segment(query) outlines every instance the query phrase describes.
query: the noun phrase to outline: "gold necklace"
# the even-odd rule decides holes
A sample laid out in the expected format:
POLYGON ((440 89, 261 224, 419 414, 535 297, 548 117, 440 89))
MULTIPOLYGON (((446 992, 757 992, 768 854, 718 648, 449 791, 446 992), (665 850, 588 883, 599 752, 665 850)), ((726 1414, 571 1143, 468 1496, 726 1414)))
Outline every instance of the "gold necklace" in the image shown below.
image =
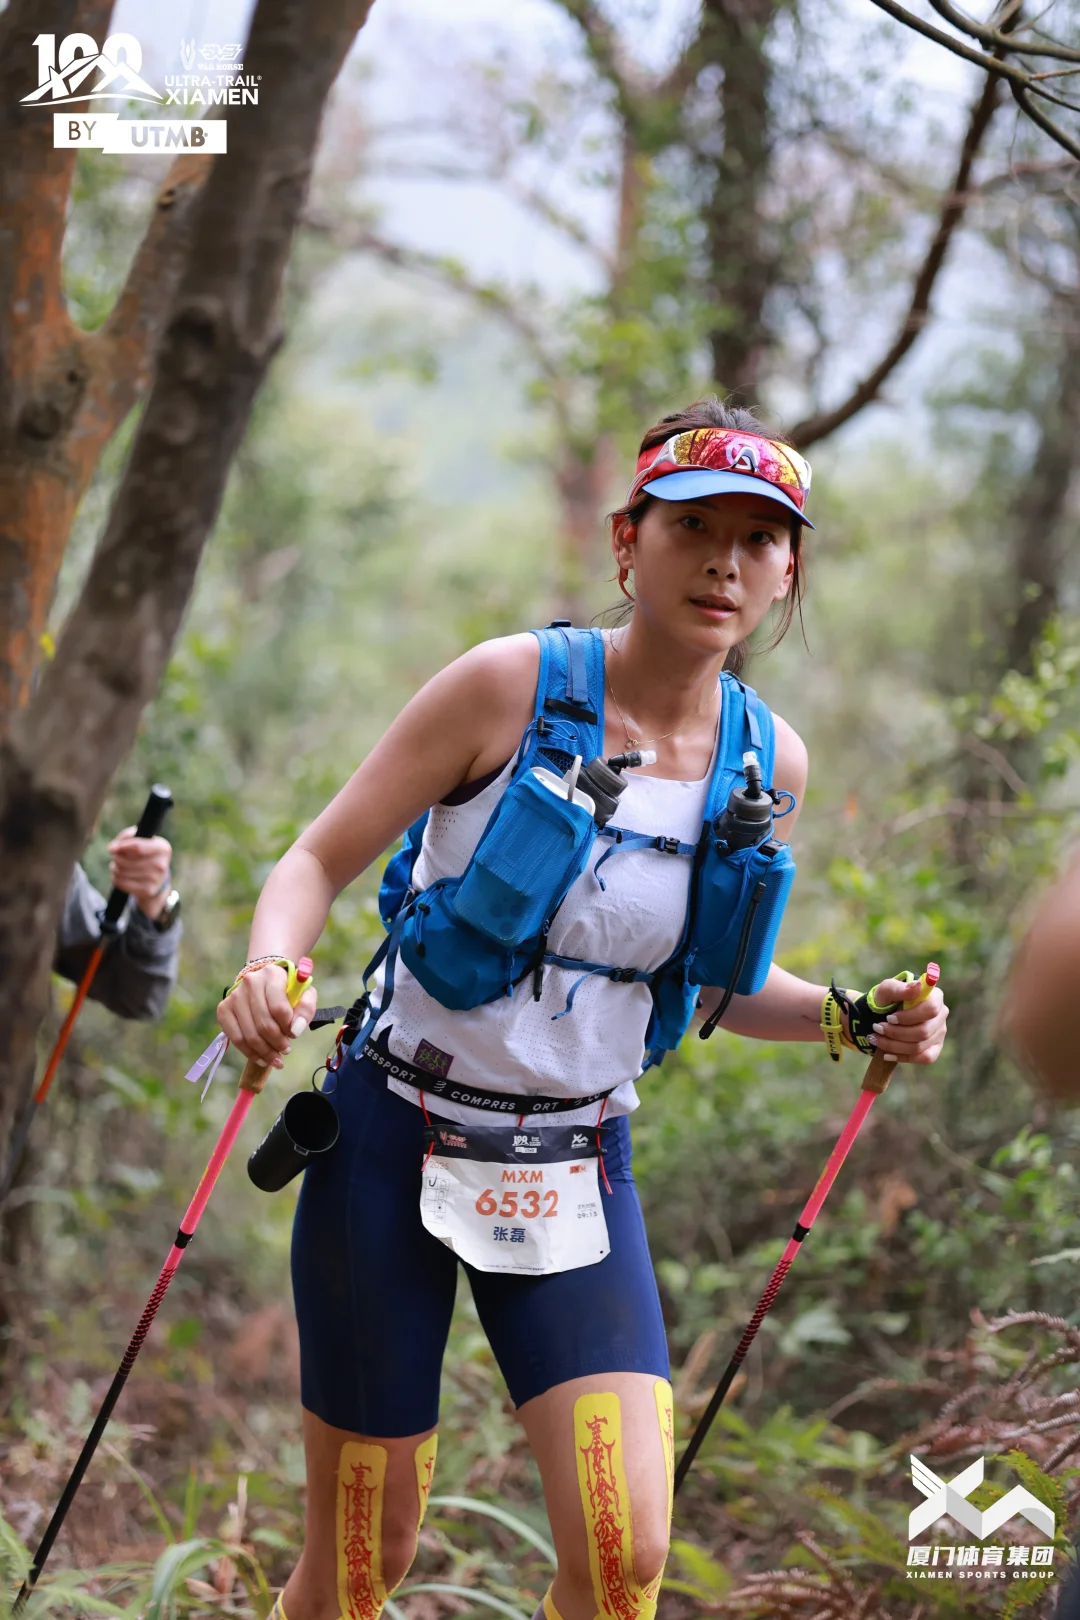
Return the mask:
MULTIPOLYGON (((632 749, 638 749, 652 743, 667 739, 675 735, 689 722, 681 722, 669 732, 646 739, 638 739, 632 733, 611 682, 610 676, 605 669, 606 685, 614 703, 624 730, 624 736, 627 746, 632 749)), ((696 719, 705 709, 712 696, 711 692, 707 691, 705 697, 691 718, 696 719)), ((617 653, 619 650, 613 638, 609 642, 610 649, 617 653)))

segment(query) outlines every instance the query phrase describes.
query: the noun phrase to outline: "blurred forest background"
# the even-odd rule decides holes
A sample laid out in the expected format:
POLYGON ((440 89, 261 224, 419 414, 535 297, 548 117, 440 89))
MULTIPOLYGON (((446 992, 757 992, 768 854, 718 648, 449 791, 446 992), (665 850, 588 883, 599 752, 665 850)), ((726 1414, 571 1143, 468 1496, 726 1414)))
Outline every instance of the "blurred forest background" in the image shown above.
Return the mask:
MULTIPOLYGON (((1077 1119, 1040 1103, 994 1037, 1006 965, 1031 897, 1054 875, 1080 814, 1076 473, 1080 460, 1080 205, 1075 166, 956 64, 945 66, 872 10, 830 0, 595 7, 586 0, 530 0, 529 29, 463 27, 381 0, 336 91, 288 288, 288 337, 243 444, 177 653, 86 856, 104 885, 107 837, 135 817, 151 780, 168 782, 185 929, 181 983, 160 1026, 131 1028, 88 1006, 5 1216, 0 1498, 11 1560, 40 1534, 226 1111, 237 1069, 227 1061, 203 1106, 182 1073, 214 1033, 214 1005, 243 958, 252 903, 272 862, 356 765, 409 693, 466 646, 570 612, 582 624, 617 601, 602 516, 621 499, 641 431, 660 413, 717 387, 795 431, 815 466, 806 631, 752 664, 750 679, 808 742, 812 778, 795 844, 801 872, 778 959, 798 972, 857 985, 938 959, 953 1019, 943 1061, 896 1077, 847 1167, 679 1501, 662 1615, 896 1617, 1052 1613, 1059 1581, 915 1585, 904 1577, 911 1449, 949 1478, 976 1453, 996 1457, 980 1506, 1021 1477, 1060 1512, 1058 1573, 1066 1568, 1080 1475, 1077 1119), (945 221, 948 269, 920 308, 916 277, 945 221), (867 408, 858 390, 897 340, 905 357, 867 408), (410 236, 402 196, 432 217, 410 236), (970 161, 947 218, 966 131, 970 161)), ((40 1612, 264 1615, 301 1537, 303 1469, 287 1250, 295 1188, 269 1198, 248 1184, 241 1163, 283 1098, 321 1063, 327 1042, 307 1036, 253 1118, 161 1314, 65 1531, 40 1612)), ((681 1438, 703 1407, 856 1093, 860 1063, 716 1034, 646 1078, 634 1127, 636 1166, 669 1328, 681 1438)), ((397 1615, 530 1614, 548 1580, 538 1481, 463 1285, 446 1372, 437 1494, 397 1615)), ((154 161, 81 156, 66 248, 66 290, 78 322, 93 330, 110 310, 161 176, 154 161)), ((340 899, 316 959, 322 1001, 349 1003, 380 932, 374 871, 340 899)), ((128 421, 80 510, 53 616, 58 628, 86 569, 131 437, 128 421)))

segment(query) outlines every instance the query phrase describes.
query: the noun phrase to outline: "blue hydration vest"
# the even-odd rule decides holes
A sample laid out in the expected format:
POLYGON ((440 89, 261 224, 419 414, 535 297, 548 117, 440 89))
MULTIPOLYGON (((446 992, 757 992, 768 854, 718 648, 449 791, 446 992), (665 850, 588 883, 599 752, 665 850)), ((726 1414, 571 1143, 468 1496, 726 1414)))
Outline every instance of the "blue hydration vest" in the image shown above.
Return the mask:
POLYGON ((529 975, 538 1000, 545 966, 558 966, 578 974, 559 1018, 571 1012, 577 987, 591 974, 650 986, 654 1009, 646 1036, 647 1069, 678 1044, 692 1018, 702 985, 724 988, 723 1011, 732 994, 753 995, 764 985, 795 868, 790 848, 769 836, 752 848, 730 850, 717 828, 732 788, 743 780, 743 752, 756 752, 766 785, 772 781, 775 736, 771 712, 748 686, 724 672, 719 745, 706 799, 702 832, 695 845, 610 824, 600 830, 587 810, 546 788, 533 767, 563 774, 579 755, 587 763, 603 751, 604 648, 600 632, 558 625, 534 632, 541 646, 534 715, 522 738, 510 782, 493 811, 463 875, 437 880, 420 893, 410 885, 428 814, 415 821, 386 868, 378 904, 389 935, 365 971, 365 981, 386 960, 381 1006, 371 1011, 365 1034, 390 1005, 399 957, 433 998, 452 1010, 465 1010, 510 994, 529 975), (595 880, 603 887, 602 866, 621 852, 644 848, 693 857, 687 915, 679 945, 666 962, 652 972, 567 957, 548 950, 548 932, 567 891, 587 867, 598 836, 611 845, 594 867, 595 880))

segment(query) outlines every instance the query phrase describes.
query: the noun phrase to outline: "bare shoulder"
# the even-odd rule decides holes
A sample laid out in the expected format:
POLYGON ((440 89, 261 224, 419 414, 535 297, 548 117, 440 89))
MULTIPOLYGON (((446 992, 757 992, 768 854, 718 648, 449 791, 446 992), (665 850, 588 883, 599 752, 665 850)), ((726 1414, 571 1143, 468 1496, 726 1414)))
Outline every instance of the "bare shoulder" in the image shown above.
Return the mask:
POLYGON ((795 795, 800 802, 807 784, 809 763, 808 752, 802 739, 792 726, 779 715, 774 714, 775 746, 774 785, 795 795))
POLYGON ((422 694, 436 709, 441 726, 463 727, 474 741, 476 751, 465 779, 473 778, 502 765, 514 753, 532 716, 539 668, 539 644, 536 637, 527 632, 485 641, 468 650, 436 675, 422 694))
POLYGON ((526 632, 481 642, 453 661, 436 679, 446 687, 455 689, 459 696, 480 704, 483 713, 490 715, 501 713, 525 714, 524 724, 531 715, 539 668, 539 644, 535 636, 526 632))

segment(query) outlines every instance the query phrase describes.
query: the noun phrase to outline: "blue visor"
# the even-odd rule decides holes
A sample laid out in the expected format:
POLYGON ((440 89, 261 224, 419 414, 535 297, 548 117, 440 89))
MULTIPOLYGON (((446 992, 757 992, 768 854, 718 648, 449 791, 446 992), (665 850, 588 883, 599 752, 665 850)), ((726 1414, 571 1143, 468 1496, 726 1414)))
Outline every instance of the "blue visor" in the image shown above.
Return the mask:
POLYGON ((808 528, 813 530, 814 526, 799 509, 792 499, 777 486, 767 480, 750 475, 702 468, 671 473, 645 484, 642 492, 668 501, 692 501, 711 496, 738 493, 759 494, 786 508, 808 528))

